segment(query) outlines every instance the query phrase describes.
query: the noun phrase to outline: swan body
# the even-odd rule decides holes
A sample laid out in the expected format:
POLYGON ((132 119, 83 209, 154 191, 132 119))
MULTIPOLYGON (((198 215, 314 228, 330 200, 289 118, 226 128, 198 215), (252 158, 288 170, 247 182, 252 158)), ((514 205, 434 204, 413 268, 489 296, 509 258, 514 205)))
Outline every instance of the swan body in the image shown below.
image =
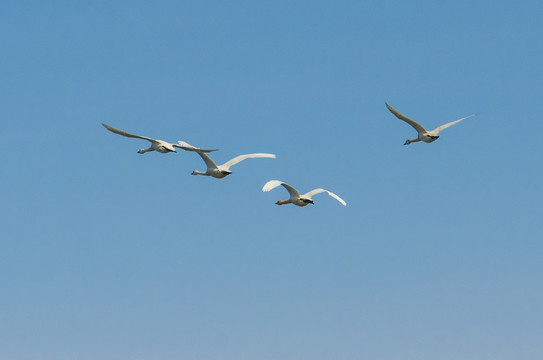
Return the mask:
POLYGON ((331 192, 321 188, 314 189, 302 195, 293 187, 281 181, 277 180, 270 180, 263 186, 262 191, 267 192, 281 185, 286 188, 290 195, 290 198, 287 200, 280 200, 275 203, 278 205, 282 205, 290 203, 301 207, 305 206, 309 204, 315 204, 311 197, 320 193, 325 192, 332 197, 338 201, 343 205, 346 206, 346 202, 337 195, 331 192))
POLYGON ((216 178, 223 178, 231 174, 230 167, 246 159, 253 158, 276 158, 276 154, 258 153, 240 155, 221 165, 217 165, 207 154, 200 149, 193 146, 183 141, 179 141, 178 143, 181 148, 188 151, 192 151, 197 152, 204 161, 207 166, 207 170, 204 172, 196 170, 192 171, 192 175, 199 175, 210 176, 216 178))
POLYGON ((414 142, 422 141, 427 143, 431 143, 439 138, 438 134, 443 130, 457 123, 473 116, 478 115, 477 113, 468 116, 448 123, 440 126, 435 129, 431 131, 427 131, 422 125, 411 119, 405 116, 389 105, 385 103, 386 107, 398 118, 406 122, 410 125, 417 131, 418 135, 417 139, 410 140, 406 140, 404 145, 408 145, 414 142))
MULTIPOLYGON (((137 138, 146 140, 151 142, 151 147, 138 150, 138 153, 143 154, 147 152, 153 151, 157 151, 163 153, 176 152, 175 148, 183 148, 183 146, 166 142, 166 141, 154 139, 148 137, 131 134, 127 132, 120 130, 106 124, 102 123, 103 126, 108 130, 116 134, 131 138, 137 138)), ((204 152, 212 152, 218 149, 199 149, 199 151, 204 152)))

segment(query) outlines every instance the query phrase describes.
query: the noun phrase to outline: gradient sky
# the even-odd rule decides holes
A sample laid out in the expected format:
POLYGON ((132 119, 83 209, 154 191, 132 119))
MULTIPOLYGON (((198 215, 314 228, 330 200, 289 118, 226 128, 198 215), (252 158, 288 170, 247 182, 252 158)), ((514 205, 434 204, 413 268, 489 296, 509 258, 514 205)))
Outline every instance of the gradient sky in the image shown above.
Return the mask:
POLYGON ((0 258, 0 358, 25 360, 252 359, 494 360, 543 358, 543 313, 542 146, 543 50, 541 46, 543 7, 540 1, 92 1, 6 1, 2 2, 0 14, 0 64, 2 187, 0 258), (193 170, 206 168, 196 153, 136 154, 148 142, 121 137, 104 130, 102 122, 139 135, 221 149, 211 156, 220 163, 243 153, 272 152, 278 159, 247 160, 231 169, 235 172, 224 180, 190 175, 193 170), (275 201, 289 197, 283 187, 264 194, 261 187, 270 179, 283 180, 303 192, 322 186, 347 200, 347 208, 325 194, 315 195, 315 207, 275 206, 275 201), (385 109, 385 101, 430 129, 475 112, 482 113, 444 131, 439 141, 402 146, 417 133, 385 109))

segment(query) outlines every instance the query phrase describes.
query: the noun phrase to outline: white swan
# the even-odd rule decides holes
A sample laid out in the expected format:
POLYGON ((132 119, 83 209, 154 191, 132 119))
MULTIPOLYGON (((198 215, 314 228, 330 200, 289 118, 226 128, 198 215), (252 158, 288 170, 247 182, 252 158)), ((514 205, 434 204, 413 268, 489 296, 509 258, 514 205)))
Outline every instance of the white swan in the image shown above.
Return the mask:
POLYGON ((203 159, 207 166, 207 170, 204 172, 196 170, 192 171, 192 175, 200 175, 211 176, 217 178, 223 178, 231 174, 230 167, 246 159, 251 158, 276 158, 276 154, 258 153, 240 155, 221 165, 217 166, 213 160, 206 154, 202 150, 191 145, 183 141, 178 141, 179 146, 185 150, 197 152, 203 159))
MULTIPOLYGON (((151 142, 151 147, 144 149, 140 149, 137 153, 143 154, 147 152, 153 151, 157 151, 161 153, 176 152, 174 147, 179 148, 183 148, 183 146, 176 144, 169 143, 162 140, 158 140, 143 136, 136 135, 132 134, 126 132, 112 127, 106 124, 102 123, 103 126, 108 130, 116 134, 121 135, 126 137, 143 139, 151 142)), ((204 152, 211 152, 219 150, 217 149, 199 149, 199 151, 204 152)))
POLYGON ((312 196, 320 193, 325 192, 335 199, 339 201, 342 205, 346 206, 346 202, 337 195, 331 192, 321 188, 318 188, 310 191, 305 194, 301 195, 299 193, 296 189, 289 185, 281 181, 277 180, 270 180, 263 186, 262 191, 267 192, 281 185, 286 188, 290 195, 290 198, 287 200, 280 200, 275 203, 278 205, 282 205, 291 203, 298 206, 302 207, 308 205, 309 203, 314 204, 314 201, 312 200, 312 196))
POLYGON ((407 140, 403 145, 408 145, 411 143, 421 141, 428 143, 431 143, 439 138, 438 133, 447 128, 457 123, 473 116, 478 115, 478 113, 472 114, 468 116, 448 123, 440 126, 435 129, 431 131, 427 131, 423 126, 411 119, 403 115, 399 112, 386 103, 385 103, 387 108, 397 117, 411 125, 418 133, 418 138, 413 140, 407 140))

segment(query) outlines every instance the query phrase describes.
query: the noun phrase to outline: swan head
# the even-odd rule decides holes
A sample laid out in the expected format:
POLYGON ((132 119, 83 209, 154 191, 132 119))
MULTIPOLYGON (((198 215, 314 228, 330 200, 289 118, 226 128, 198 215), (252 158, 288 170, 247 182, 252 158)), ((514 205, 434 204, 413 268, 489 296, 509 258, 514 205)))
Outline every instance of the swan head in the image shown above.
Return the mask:
POLYGON ((404 143, 404 145, 408 145, 413 141, 409 140, 405 140, 407 141, 404 143))
POLYGON ((145 149, 139 149, 138 152, 140 154, 144 154, 146 152, 145 149))
POLYGON ((285 200, 280 200, 276 202, 277 205, 281 205, 288 204, 289 202, 285 200))

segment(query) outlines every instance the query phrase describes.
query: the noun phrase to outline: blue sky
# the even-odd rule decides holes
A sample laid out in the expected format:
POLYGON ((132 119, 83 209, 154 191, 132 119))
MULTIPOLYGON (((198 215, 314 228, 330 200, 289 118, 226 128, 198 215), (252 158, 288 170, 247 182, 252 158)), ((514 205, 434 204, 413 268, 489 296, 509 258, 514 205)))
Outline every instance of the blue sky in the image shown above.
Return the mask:
POLYGON ((0 358, 7 359, 487 359, 542 359, 543 273, 541 160, 543 128, 539 106, 542 96, 541 3, 536 1, 474 1, 183 1, 133 2, 4 1, 0 12, 2 125, 2 190, 0 258, 0 358), (190 175, 193 169, 204 170, 204 164, 193 152, 136 154, 146 141, 121 137, 104 130, 102 122, 140 135, 222 149, 211 156, 220 163, 245 152, 277 153, 277 159, 248 160, 232 168, 234 173, 223 180, 190 175), (315 196, 315 207, 275 206, 275 202, 288 196, 282 187, 262 194, 262 184, 271 179, 284 180, 304 192, 322 186, 347 200, 347 208, 324 194, 315 196), (385 101, 430 129, 475 112, 482 113, 448 129, 432 144, 401 145, 416 132, 385 109, 385 101))

